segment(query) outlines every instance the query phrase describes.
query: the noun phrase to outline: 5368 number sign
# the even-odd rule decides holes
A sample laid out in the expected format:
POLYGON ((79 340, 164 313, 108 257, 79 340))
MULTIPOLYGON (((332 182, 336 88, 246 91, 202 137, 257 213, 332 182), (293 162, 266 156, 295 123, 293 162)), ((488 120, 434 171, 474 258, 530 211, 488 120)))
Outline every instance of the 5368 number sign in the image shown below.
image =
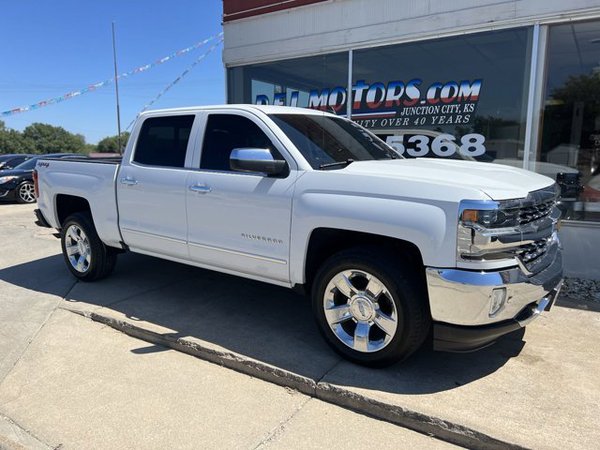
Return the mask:
POLYGON ((422 157, 427 155, 430 151, 439 157, 449 157, 453 155, 458 151, 461 155, 473 157, 484 155, 486 151, 485 144, 485 137, 480 134, 470 133, 472 134, 466 134, 460 138, 460 142, 457 142, 455 136, 448 134, 441 134, 432 139, 428 136, 422 135, 413 135, 408 137, 406 147, 404 143, 405 135, 388 136, 385 142, 401 154, 407 153, 410 157, 422 157))

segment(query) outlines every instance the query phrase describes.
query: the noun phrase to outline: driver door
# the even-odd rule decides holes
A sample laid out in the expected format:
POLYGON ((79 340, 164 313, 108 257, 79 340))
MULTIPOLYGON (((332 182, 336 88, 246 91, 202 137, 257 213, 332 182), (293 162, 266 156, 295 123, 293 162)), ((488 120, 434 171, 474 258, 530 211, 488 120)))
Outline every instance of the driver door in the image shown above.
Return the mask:
POLYGON ((267 126, 255 116, 246 112, 217 111, 207 114, 200 157, 197 168, 188 178, 187 204, 189 253, 191 259, 199 264, 228 269, 253 278, 289 283, 289 253, 292 200, 297 173, 294 162, 281 147, 275 145, 276 139, 267 126), (278 177, 269 177, 264 174, 236 172, 230 169, 229 158, 234 148, 268 148, 276 159, 286 159, 290 170, 278 177))

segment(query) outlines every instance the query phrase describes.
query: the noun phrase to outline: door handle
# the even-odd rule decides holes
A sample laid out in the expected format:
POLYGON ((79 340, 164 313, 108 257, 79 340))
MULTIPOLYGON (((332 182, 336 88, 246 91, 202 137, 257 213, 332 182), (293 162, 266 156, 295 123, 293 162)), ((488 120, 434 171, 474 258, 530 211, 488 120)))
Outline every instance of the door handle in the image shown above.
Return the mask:
POLYGON ((136 185, 138 184, 137 180, 134 179, 134 178, 127 176, 129 177, 122 178, 120 179, 120 183, 122 184, 131 186, 136 185))
POLYGON ((202 194, 206 194, 211 192, 212 190, 209 186, 205 185, 201 185, 195 184, 197 185, 191 185, 189 189, 194 192, 196 192, 202 194))

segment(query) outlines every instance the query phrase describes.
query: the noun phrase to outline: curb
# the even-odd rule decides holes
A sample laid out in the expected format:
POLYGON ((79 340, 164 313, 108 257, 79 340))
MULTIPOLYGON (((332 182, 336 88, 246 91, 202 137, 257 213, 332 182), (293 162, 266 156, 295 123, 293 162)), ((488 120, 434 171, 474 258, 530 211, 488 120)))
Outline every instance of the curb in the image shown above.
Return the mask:
POLYGON ((10 418, 0 413, 0 450, 55 450, 61 446, 53 447, 44 443, 27 430, 14 421, 10 418))
POLYGON ((234 352, 224 351, 209 348, 200 341, 192 338, 181 338, 173 337, 148 330, 126 321, 96 312, 84 311, 60 308, 103 324, 128 335, 156 345, 164 346, 271 383, 284 387, 291 388, 312 397, 371 417, 389 422, 453 444, 472 449, 490 450, 525 449, 521 446, 501 440, 467 427, 449 421, 369 398, 335 385, 299 375, 234 352))

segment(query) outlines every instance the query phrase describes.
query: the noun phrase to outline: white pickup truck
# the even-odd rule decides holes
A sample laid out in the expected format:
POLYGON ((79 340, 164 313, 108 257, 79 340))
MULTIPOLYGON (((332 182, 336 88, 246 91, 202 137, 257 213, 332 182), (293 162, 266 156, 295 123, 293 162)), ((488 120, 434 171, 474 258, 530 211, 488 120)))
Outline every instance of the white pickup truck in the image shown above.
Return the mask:
POLYGON ((524 326, 553 304, 562 283, 561 255, 556 230, 559 217, 556 186, 545 176, 498 164, 424 158, 404 159, 395 150, 354 122, 326 113, 297 108, 245 105, 226 105, 145 112, 137 120, 122 160, 40 160, 37 165, 38 224, 60 230, 65 263, 74 276, 86 282, 103 278, 114 269, 117 254, 128 250, 310 292, 314 314, 322 334, 333 349, 350 360, 367 365, 385 365, 408 357, 432 335, 434 349, 466 352, 487 346, 500 336, 524 326))

